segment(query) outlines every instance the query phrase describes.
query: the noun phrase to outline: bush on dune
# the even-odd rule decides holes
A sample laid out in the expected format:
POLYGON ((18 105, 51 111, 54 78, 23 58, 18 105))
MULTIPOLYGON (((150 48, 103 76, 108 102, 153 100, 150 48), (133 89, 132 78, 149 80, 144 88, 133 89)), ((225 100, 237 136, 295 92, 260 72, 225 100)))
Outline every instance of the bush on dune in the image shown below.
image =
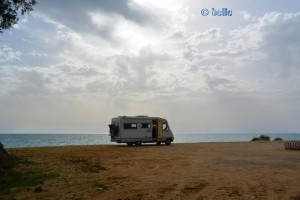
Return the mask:
POLYGON ((266 135, 260 135, 260 137, 255 137, 250 141, 269 141, 270 139, 270 137, 266 135))

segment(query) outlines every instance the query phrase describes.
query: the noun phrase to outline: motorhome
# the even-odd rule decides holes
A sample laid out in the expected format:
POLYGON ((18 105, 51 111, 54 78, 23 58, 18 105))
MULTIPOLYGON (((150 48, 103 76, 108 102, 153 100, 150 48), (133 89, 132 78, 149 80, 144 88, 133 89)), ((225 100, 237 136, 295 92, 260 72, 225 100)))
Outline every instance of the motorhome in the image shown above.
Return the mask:
POLYGON ((127 143, 128 146, 132 146, 134 143, 137 147, 143 143, 155 143, 159 146, 162 142, 169 146, 174 140, 174 137, 167 120, 163 118, 158 117, 138 116, 120 116, 118 117, 112 118, 111 123, 109 126, 109 131, 111 139, 111 142, 123 143, 127 143))

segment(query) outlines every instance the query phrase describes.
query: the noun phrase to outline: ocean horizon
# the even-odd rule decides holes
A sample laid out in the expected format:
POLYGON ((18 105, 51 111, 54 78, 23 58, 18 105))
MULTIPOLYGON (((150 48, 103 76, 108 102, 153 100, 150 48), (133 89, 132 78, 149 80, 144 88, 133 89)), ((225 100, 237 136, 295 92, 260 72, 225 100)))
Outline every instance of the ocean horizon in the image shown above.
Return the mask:
MULTIPOLYGON (((33 133, 0 133, 0 141, 4 146, 6 148, 32 147, 55 146, 62 146, 85 145, 100 145, 117 144, 110 141, 110 136, 107 134, 69 134, 71 133, 65 134, 49 133, 45 134, 33 133)), ((254 137, 258 137, 262 134, 252 133, 185 133, 174 133, 174 143, 187 143, 210 142, 243 142, 250 141, 254 137)), ((300 140, 300 133, 269 133, 264 135, 270 136, 271 140, 278 137, 282 138, 284 140, 300 140)))

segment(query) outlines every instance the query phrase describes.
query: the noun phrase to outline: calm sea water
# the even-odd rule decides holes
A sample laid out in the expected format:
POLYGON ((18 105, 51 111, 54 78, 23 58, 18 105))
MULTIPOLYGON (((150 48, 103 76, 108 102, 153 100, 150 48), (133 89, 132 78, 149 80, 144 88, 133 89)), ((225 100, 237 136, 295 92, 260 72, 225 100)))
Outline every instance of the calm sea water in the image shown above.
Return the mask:
MULTIPOLYGON (((110 142, 110 137, 105 134, 0 134, 0 140, 3 145, 8 148, 15 147, 27 147, 50 146, 57 146, 80 145, 87 145, 110 144, 117 144, 110 142)), ((245 133, 241 134, 237 133, 221 133, 205 134, 174 134, 175 139, 173 143, 185 143, 208 142, 229 142, 246 141, 250 141, 253 137, 257 137, 261 134, 251 133, 245 133)), ((273 139, 277 137, 281 137, 285 140, 300 140, 300 133, 275 133, 271 134, 266 134, 273 139)))

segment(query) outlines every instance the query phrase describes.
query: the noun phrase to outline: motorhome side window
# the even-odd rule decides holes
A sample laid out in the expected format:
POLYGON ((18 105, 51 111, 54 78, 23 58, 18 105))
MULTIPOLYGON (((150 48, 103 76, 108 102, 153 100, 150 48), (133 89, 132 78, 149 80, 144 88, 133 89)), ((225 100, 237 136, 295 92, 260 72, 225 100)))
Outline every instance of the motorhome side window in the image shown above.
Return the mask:
POLYGON ((142 123, 141 126, 141 128, 150 128, 150 123, 142 123))
POLYGON ((137 129, 137 123, 124 123, 124 129, 137 129))
POLYGON ((168 126, 167 123, 163 123, 163 130, 168 130, 168 126))

